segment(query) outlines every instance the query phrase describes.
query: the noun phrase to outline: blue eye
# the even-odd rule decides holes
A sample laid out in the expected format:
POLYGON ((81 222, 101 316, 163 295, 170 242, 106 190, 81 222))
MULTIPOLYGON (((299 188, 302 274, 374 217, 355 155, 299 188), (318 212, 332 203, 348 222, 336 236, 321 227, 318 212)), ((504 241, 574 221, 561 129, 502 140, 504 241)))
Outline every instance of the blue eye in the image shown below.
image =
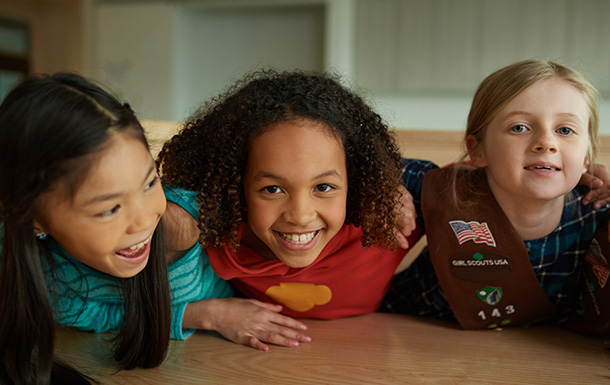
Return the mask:
POLYGON ((320 184, 316 186, 315 189, 320 192, 328 192, 334 189, 331 185, 325 184, 320 184))
POLYGON ((99 214, 97 214, 97 216, 102 217, 106 217, 114 214, 119 210, 120 206, 118 205, 115 206, 109 210, 106 211, 99 214))
POLYGON ((263 190, 264 191, 270 194, 276 194, 282 192, 282 190, 277 186, 266 186, 268 187, 264 187, 263 190))
POLYGON ((525 132, 527 129, 528 128, 522 125, 517 125, 510 128, 511 132, 520 133, 525 132))
POLYGON ((574 132, 571 128, 565 127, 561 127, 556 131, 561 135, 569 135, 574 133, 574 132))
POLYGON ((159 179, 159 178, 157 175, 152 181, 145 186, 144 190, 148 190, 152 188, 158 183, 159 179))

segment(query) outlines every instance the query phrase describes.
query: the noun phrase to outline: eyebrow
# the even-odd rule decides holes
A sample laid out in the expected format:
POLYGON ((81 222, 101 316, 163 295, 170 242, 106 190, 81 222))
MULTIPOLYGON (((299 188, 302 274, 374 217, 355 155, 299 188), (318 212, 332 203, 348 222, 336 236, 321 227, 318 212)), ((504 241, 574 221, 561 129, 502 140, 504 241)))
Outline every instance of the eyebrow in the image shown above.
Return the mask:
MULTIPOLYGON (((524 111, 516 110, 518 111, 513 111, 505 115, 503 119, 511 118, 510 117, 518 115, 525 115, 530 117, 535 115, 534 114, 524 111)), ((580 120, 580 116, 577 114, 566 112, 564 113, 560 113, 555 115, 568 118, 575 118, 579 120, 580 120)))
MULTIPOLYGON (((263 170, 264 171, 260 171, 254 176, 254 180, 258 181, 258 180, 266 178, 275 179, 282 181, 286 180, 286 178, 285 178, 263 170)), ((332 169, 332 170, 327 171, 317 175, 312 178, 313 180, 318 179, 326 177, 340 177, 340 175, 336 170, 332 169)))
MULTIPOLYGON (((95 196, 83 203, 83 206, 87 206, 92 204, 95 203, 102 202, 114 199, 124 194, 122 193, 124 192, 117 192, 115 193, 103 194, 95 196)), ((155 165, 153 164, 149 169, 144 179, 143 178, 143 183, 145 183, 147 179, 148 179, 155 169, 155 165)))

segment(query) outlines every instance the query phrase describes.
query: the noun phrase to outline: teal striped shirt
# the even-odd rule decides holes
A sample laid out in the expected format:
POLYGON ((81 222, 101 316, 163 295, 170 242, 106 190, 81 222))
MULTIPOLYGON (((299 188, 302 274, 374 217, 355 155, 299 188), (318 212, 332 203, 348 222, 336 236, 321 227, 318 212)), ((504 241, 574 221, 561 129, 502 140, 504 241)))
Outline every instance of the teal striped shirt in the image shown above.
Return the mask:
MULTIPOLYGON (((46 278, 56 322, 61 324, 95 332, 118 332, 122 324, 123 308, 119 278, 102 273, 79 262, 67 254, 50 236, 47 240, 51 245, 56 264, 55 279, 52 278, 50 268, 44 262, 46 278)), ((210 298, 222 298, 231 297, 233 293, 229 284, 214 273, 201 246, 197 243, 178 261, 169 266, 168 271, 171 291, 172 313, 171 339, 185 339, 193 333, 195 329, 185 329, 181 327, 185 309, 188 303, 210 298)), ((167 199, 181 206, 197 219, 198 206, 193 195, 183 190, 168 188, 165 191, 167 199)), ((0 222, 0 246, 4 236, 3 227, 0 222)))

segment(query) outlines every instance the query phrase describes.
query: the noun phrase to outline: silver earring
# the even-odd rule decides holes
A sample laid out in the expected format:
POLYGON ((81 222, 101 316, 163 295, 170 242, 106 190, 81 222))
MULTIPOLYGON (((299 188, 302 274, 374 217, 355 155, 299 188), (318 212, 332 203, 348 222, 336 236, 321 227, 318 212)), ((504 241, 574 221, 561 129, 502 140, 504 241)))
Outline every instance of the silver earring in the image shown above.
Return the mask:
POLYGON ((42 230, 41 232, 39 232, 35 234, 36 238, 38 238, 40 240, 45 240, 47 237, 47 233, 43 232, 42 230))

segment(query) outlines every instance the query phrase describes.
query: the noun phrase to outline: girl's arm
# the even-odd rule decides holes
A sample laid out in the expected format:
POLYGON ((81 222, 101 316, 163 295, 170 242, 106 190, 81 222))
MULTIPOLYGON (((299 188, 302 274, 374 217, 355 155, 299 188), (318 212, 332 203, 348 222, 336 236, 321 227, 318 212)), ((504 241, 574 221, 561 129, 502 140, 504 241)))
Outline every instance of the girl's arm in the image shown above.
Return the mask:
MULTIPOLYGON (((172 303, 172 317, 171 338, 180 340, 189 337, 195 329, 211 330, 216 331, 229 340, 266 351, 270 348, 264 342, 284 346, 298 346, 300 342, 308 342, 312 339, 302 333, 308 328, 303 323, 280 314, 281 306, 261 302, 256 300, 236 298, 211 298, 188 303, 172 303)), ((58 299, 54 320, 60 324, 98 333, 108 332, 118 333, 123 323, 123 303, 106 302, 79 296, 71 297, 63 296, 58 299)))
POLYGON ((123 315, 123 305, 110 302, 102 302, 90 299, 85 299, 79 296, 70 297, 62 297, 57 300, 58 307, 55 310, 55 322, 65 326, 77 327, 82 330, 91 331, 98 333, 106 332, 117 333, 120 329, 122 325, 123 315))
POLYGON ((401 168, 404 185, 399 191, 400 197, 399 220, 398 229, 396 229, 397 239, 401 248, 407 249, 411 246, 408 243, 407 238, 416 227, 416 217, 421 214, 420 201, 421 191, 421 187, 425 173, 429 170, 435 168, 439 167, 431 162, 423 160, 403 158, 401 161, 401 168))
POLYGON ((398 227, 395 231, 396 237, 400 247, 407 250, 410 246, 407 238, 416 227, 416 223, 417 213, 413 202, 413 198, 409 192, 404 186, 400 186, 399 190, 400 198, 399 197, 400 205, 398 216, 398 227))
POLYGON ((182 322, 183 328, 210 330, 216 331, 231 341, 250 346, 256 349, 266 351, 270 348, 264 342, 284 346, 298 346, 300 342, 310 342, 311 338, 301 333, 307 329, 305 324, 289 317, 279 314, 282 308, 281 306, 262 302, 254 299, 228 298, 221 299, 213 298, 189 303, 186 308, 182 322))
MULTIPOLYGON (((281 306, 266 303, 251 299, 233 298, 209 298, 216 296, 226 297, 230 289, 221 291, 220 286, 228 286, 212 270, 207 261, 200 261, 196 268, 201 269, 202 280, 208 287, 199 289, 206 292, 200 295, 199 300, 172 300, 172 338, 183 339, 187 337, 196 329, 216 331, 229 340, 263 350, 268 350, 267 343, 285 346, 296 346, 301 342, 309 342, 311 338, 301 333, 308 328, 301 322, 280 314, 281 306)), ((199 233, 196 220, 179 205, 169 202, 163 218, 167 245, 170 250, 183 250, 192 248, 198 241, 199 233)), ((185 252, 168 252, 168 262, 176 262, 185 252)), ((186 271, 193 272, 194 268, 187 268, 186 271)), ((174 291, 174 295, 185 298, 181 295, 174 291)))

